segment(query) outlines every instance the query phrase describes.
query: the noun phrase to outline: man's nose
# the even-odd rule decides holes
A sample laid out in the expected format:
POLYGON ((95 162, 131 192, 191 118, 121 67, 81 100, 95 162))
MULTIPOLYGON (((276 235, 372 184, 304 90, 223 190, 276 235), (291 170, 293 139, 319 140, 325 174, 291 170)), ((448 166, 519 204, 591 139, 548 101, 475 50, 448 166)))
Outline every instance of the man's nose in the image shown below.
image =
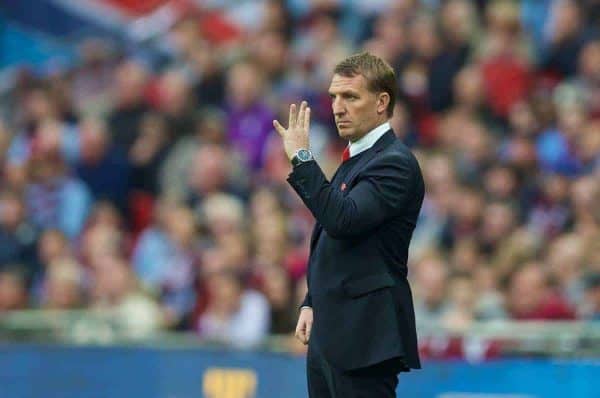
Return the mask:
POLYGON ((345 113, 345 108, 342 102, 336 99, 332 101, 332 108, 334 116, 343 116, 345 113))

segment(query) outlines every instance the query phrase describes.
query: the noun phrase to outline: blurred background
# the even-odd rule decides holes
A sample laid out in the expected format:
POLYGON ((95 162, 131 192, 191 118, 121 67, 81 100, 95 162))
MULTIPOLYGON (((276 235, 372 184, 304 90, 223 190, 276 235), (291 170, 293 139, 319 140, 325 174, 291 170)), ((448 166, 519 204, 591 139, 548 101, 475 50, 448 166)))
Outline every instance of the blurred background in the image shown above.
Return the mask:
POLYGON ((399 99, 391 122, 398 137, 415 152, 425 176, 426 196, 410 249, 409 276, 413 290, 424 370, 401 376, 398 391, 416 397, 467 397, 477 393, 531 397, 598 396, 600 371, 600 68, 600 0, 546 0, 3 0, 0 5, 0 356, 0 397, 78 396, 95 397, 305 397, 303 346, 292 339, 299 305, 305 293, 309 239, 314 219, 285 180, 291 168, 271 122, 275 118, 286 121, 289 104, 306 98, 313 111, 311 146, 320 165, 329 177, 336 170, 345 143, 337 136, 327 90, 335 63, 363 49, 386 59, 397 72, 399 99))

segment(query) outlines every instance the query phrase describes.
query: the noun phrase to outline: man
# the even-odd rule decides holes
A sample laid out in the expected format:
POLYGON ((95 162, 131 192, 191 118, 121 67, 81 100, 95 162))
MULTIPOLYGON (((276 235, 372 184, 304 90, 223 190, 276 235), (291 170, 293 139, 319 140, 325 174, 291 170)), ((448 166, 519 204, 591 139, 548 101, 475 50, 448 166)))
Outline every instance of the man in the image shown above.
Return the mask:
POLYGON ((396 80, 393 71, 387 63, 367 52, 348 57, 336 66, 329 91, 332 101, 332 108, 339 135, 350 142, 343 155, 343 161, 330 182, 325 177, 309 151, 310 109, 304 100, 297 111, 295 103, 290 106, 288 129, 276 121, 272 122, 283 139, 285 150, 294 167, 288 180, 317 220, 311 239, 308 275, 308 291, 301 310, 296 331, 297 338, 308 345, 307 372, 310 398, 395 397, 398 372, 420 367, 411 292, 407 279, 407 262, 408 247, 424 196, 424 184, 418 163, 407 147, 398 140, 388 122, 394 110, 396 80))

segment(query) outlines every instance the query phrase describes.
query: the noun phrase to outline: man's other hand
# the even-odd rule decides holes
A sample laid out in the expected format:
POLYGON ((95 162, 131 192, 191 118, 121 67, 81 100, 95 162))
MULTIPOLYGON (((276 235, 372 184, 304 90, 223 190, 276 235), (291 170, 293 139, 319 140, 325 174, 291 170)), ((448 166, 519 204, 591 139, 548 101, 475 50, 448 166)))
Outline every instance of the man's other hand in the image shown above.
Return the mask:
POLYGON ((305 345, 308 344, 312 327, 313 321, 313 312, 312 308, 306 307, 301 309, 295 333, 295 337, 305 345))

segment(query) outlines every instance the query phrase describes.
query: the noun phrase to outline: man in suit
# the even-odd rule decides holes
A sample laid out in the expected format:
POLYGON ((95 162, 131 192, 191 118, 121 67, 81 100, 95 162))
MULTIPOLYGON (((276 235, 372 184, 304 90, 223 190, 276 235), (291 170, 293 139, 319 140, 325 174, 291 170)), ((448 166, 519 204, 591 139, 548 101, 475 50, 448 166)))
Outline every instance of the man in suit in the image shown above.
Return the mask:
POLYGON ((308 345, 307 372, 309 394, 311 398, 395 397, 398 373, 420 367, 411 290, 407 280, 407 263, 408 247, 424 197, 424 184, 418 162, 408 148, 396 137, 389 124, 394 108, 396 80, 393 70, 385 61, 368 53, 359 53, 344 60, 335 67, 329 91, 333 112, 339 135, 349 141, 342 162, 331 181, 327 180, 310 152, 309 141, 310 109, 304 100, 299 107, 291 105, 287 130, 277 121, 272 122, 283 140, 285 150, 293 166, 288 181, 315 217, 316 223, 311 239, 308 273, 308 292, 301 309, 296 332, 297 338, 308 345))

